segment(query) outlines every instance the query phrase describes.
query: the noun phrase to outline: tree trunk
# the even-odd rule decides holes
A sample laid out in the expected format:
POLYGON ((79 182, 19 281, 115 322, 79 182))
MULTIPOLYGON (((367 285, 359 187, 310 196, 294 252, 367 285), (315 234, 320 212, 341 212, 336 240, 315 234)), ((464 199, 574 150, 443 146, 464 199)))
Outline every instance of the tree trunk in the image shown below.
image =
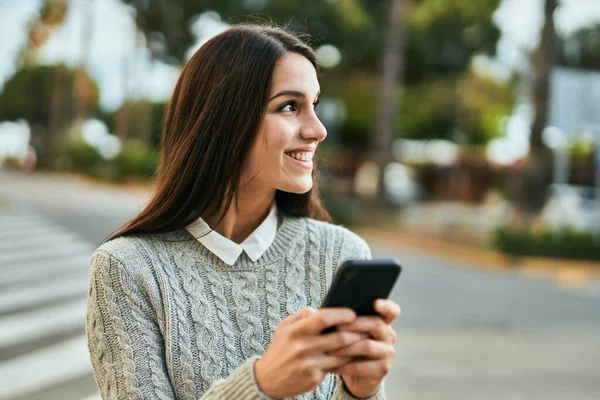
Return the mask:
POLYGON ((517 209, 521 223, 530 228, 534 219, 542 209, 547 199, 547 191, 552 179, 553 158, 551 150, 544 145, 542 138, 543 131, 547 127, 550 96, 550 78, 556 56, 557 38, 553 16, 559 0, 545 0, 544 9, 545 19, 540 42, 533 58, 532 101, 535 116, 531 127, 530 146, 530 153, 521 172, 520 183, 516 189, 517 209))
POLYGON ((80 120, 88 117, 94 111, 90 109, 91 101, 91 82, 89 78, 89 70, 91 55, 94 24, 94 18, 93 9, 95 0, 87 0, 85 14, 85 23, 83 24, 82 41, 84 51, 80 61, 80 65, 76 72, 74 88, 74 114, 76 119, 80 120))
POLYGON ((384 180, 385 167, 392 160, 390 151, 394 135, 394 123, 399 104, 397 93, 398 82, 404 62, 404 49, 406 30, 404 25, 406 8, 406 0, 388 0, 388 21, 381 62, 382 68, 380 115, 374 138, 373 148, 375 152, 375 158, 379 167, 379 177, 377 205, 382 208, 388 208, 390 204, 386 191, 384 180))
POLYGON ((557 6, 558 0, 545 0, 545 22, 543 27, 541 40, 533 60, 533 69, 534 71, 532 100, 535 112, 535 118, 532 125, 530 141, 532 151, 535 150, 545 149, 542 139, 542 134, 547 124, 550 95, 550 77, 556 56, 557 44, 557 37, 553 18, 554 12, 557 6))
POLYGON ((40 154, 39 163, 40 167, 52 168, 56 158, 59 132, 62 127, 62 119, 63 83, 64 81, 63 76, 64 68, 59 65, 54 68, 52 72, 51 99, 48 125, 44 137, 42 154, 40 154))

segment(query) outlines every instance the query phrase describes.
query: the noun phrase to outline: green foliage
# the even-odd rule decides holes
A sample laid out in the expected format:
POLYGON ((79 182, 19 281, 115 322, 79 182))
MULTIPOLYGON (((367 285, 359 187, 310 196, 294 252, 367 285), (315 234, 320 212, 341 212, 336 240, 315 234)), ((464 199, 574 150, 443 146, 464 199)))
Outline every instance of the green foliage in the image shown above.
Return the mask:
MULTIPOLYGON (((122 0, 137 9, 136 23, 151 44, 164 40, 166 51, 156 52, 160 46, 150 46, 155 57, 177 64, 185 62, 185 53, 195 40, 188 27, 200 13, 214 9, 228 23, 268 21, 283 25, 297 34, 310 33, 313 48, 325 43, 336 45, 342 53, 342 63, 321 79, 324 93, 331 97, 340 96, 348 109, 342 131, 342 139, 345 144, 366 145, 378 117, 380 90, 381 49, 387 21, 387 1, 353 0, 326 1, 322 0, 269 0, 264 7, 251 8, 248 1, 197 0, 193 1, 179 0, 148 1, 122 0)), ((402 111, 396 124, 397 133, 408 138, 450 138, 456 123, 466 135, 469 143, 484 143, 498 133, 498 122, 509 103, 503 91, 487 82, 480 82, 471 77, 462 78, 473 55, 480 52, 492 53, 498 37, 498 30, 492 21, 492 15, 501 0, 407 0, 409 3, 406 24, 408 30, 403 75, 405 89, 398 92, 402 111), (467 88, 460 91, 460 103, 456 98, 456 79, 467 88)), ((24 117, 30 124, 44 127, 37 132, 48 131, 55 89, 60 92, 60 111, 54 115, 58 131, 62 131, 73 120, 74 100, 74 71, 63 66, 37 67, 20 70, 6 85, 0 97, 0 120, 15 120, 24 117)), ((117 132, 117 126, 126 128, 119 131, 121 137, 138 139, 154 148, 158 146, 166 104, 154 104, 147 101, 130 101, 116 113, 101 112, 100 118, 107 123, 111 132, 117 132), (128 118, 120 118, 121 113, 128 118)), ((147 177, 153 170, 153 155, 140 156, 140 150, 132 150, 130 154, 125 152, 111 164, 120 170, 137 171, 147 177)), ((93 155, 79 143, 73 150, 78 164, 93 165, 93 155)), ((90 109, 98 109, 98 89, 94 84, 90 109)))
MULTIPOLYGON (((368 60, 363 57, 365 52, 370 52, 373 46, 378 46, 380 21, 378 17, 367 9, 368 4, 360 0, 342 0, 338 2, 329 2, 321 0, 283 0, 267 1, 265 7, 257 8, 249 7, 242 1, 202 0, 189 1, 183 0, 169 0, 165 1, 150 1, 148 7, 138 8, 137 26, 149 37, 165 37, 166 54, 161 56, 183 62, 187 49, 193 45, 195 39, 187 28, 198 14, 211 10, 216 11, 227 22, 232 24, 246 22, 274 22, 284 26, 298 34, 310 33, 314 40, 313 44, 317 45, 324 41, 334 44, 340 48, 344 54, 344 62, 351 64, 368 60)), ((134 6, 140 2, 133 0, 123 1, 134 6)))
POLYGON ((600 260, 600 233, 584 232, 580 232, 569 229, 565 229, 554 231, 547 230, 539 232, 533 232, 529 230, 516 229, 507 227, 504 227, 497 230, 494 238, 495 246, 500 250, 511 255, 524 256, 535 256, 589 260, 600 260))
POLYGON ((600 71, 600 52, 597 51, 600 46, 600 23, 596 25, 585 27, 575 32, 568 37, 564 39, 559 40, 558 62, 560 65, 590 70, 600 71))
MULTIPOLYGON (((321 79, 324 93, 331 97, 340 96, 347 106, 347 118, 343 126, 342 139, 346 144, 365 145, 378 117, 379 79, 381 64, 380 50, 385 32, 388 10, 386 1, 344 0, 333 2, 318 0, 273 0, 266 2, 264 7, 251 8, 251 2, 211 0, 186 1, 182 0, 169 0, 161 2, 150 1, 148 7, 138 10, 138 26, 148 36, 166 38, 166 56, 184 62, 184 53, 195 41, 187 28, 200 13, 213 9, 228 23, 256 22, 267 21, 282 25, 297 34, 310 34, 312 47, 325 43, 332 44, 339 48, 342 54, 341 64, 321 79)), ((402 101, 402 113, 396 125, 397 131, 403 135, 416 138, 449 138, 457 121, 456 110, 461 112, 464 131, 469 143, 484 143, 498 134, 497 122, 505 113, 506 98, 501 90, 491 89, 478 94, 476 89, 468 93, 464 104, 456 104, 456 79, 466 72, 473 55, 477 53, 493 53, 500 32, 491 19, 501 0, 408 0, 406 27, 408 31, 403 73, 402 78, 408 88, 402 101), (487 103, 475 104, 476 100, 490 101, 492 110, 483 110, 487 103), (489 96, 501 95, 497 101, 489 96)), ((140 4, 133 0, 124 0, 130 5, 140 4)))
POLYGON ((159 153, 156 149, 137 140, 128 140, 123 143, 121 152, 115 159, 109 160, 104 159, 95 148, 89 145, 76 134, 72 134, 63 144, 63 152, 67 159, 62 161, 63 165, 67 165, 70 171, 83 173, 103 179, 121 181, 127 179, 136 179, 147 180, 154 176, 157 167, 159 162, 159 153))
POLYGON ((396 127, 400 137, 417 139, 451 139, 456 115, 456 82, 452 79, 440 80, 442 79, 407 87, 403 90, 404 94, 401 101, 401 110, 397 116, 396 127))
POLYGON ((594 152, 594 146, 592 143, 588 143, 579 141, 572 144, 569 148, 569 157, 573 160, 582 160, 586 161, 592 159, 594 152))
POLYGON ((323 197, 322 202, 323 206, 327 209, 336 224, 355 225, 360 223, 363 219, 364 213, 363 208, 358 199, 355 199, 347 197, 323 197))
POLYGON ((99 165, 105 161, 103 159, 96 149, 88 144, 82 139, 79 137, 71 138, 67 141, 65 148, 65 153, 71 163, 73 171, 82 172, 90 173, 99 165))
POLYGON ((133 138, 149 144, 151 147, 158 148, 160 141, 160 136, 162 131, 164 118, 167 107, 167 102, 151 102, 147 100, 131 100, 121 105, 116 111, 110 112, 104 110, 98 114, 98 118, 106 124, 110 132, 117 133, 119 122, 125 121, 123 130, 119 132, 119 136, 127 138, 133 138))
MULTIPOLYGON (((147 7, 138 9, 138 26, 148 37, 165 37, 166 53, 158 56, 183 62, 186 50, 195 42, 187 28, 198 14, 210 10, 217 11, 226 22, 232 23, 268 21, 283 25, 297 34, 310 33, 314 47, 324 43, 333 44, 341 50, 343 56, 339 71, 352 71, 358 68, 378 72, 380 68, 380 51, 384 33, 387 10, 387 1, 345 0, 331 2, 320 0, 270 0, 264 7, 252 8, 241 1, 201 0, 192 1, 178 0, 150 1, 147 7)), ((501 0, 408 0, 408 35, 406 69, 406 82, 422 81, 426 77, 461 72, 466 69, 473 54, 480 52, 492 54, 499 36, 499 30, 491 19, 501 0)), ((132 0, 123 1, 134 6, 140 2, 132 0)))
POLYGON ((457 79, 450 78, 431 80, 405 89, 396 125, 398 131, 402 137, 418 139, 455 139, 454 134, 455 127, 462 133, 464 144, 481 145, 502 134, 500 127, 500 122, 503 117, 510 115, 514 102, 515 93, 513 84, 501 84, 489 79, 470 73, 457 79))
MULTIPOLYGON (((395 124, 396 134, 400 137, 418 139, 455 139, 454 132, 456 126, 461 131, 464 144, 481 145, 502 134, 500 124, 502 118, 511 114, 515 98, 515 88, 513 83, 501 84, 487 78, 478 76, 471 72, 459 78, 448 77, 432 80, 399 89, 397 94, 400 101, 400 108, 395 124)), ((379 75, 361 71, 347 77, 347 84, 341 88, 342 98, 348 110, 343 127, 343 138, 345 143, 363 145, 368 143, 368 135, 373 129, 374 123, 378 117, 379 101, 378 95, 380 82, 379 75)))
POLYGON ((406 77, 408 82, 417 82, 429 77, 459 73, 466 70, 473 55, 477 53, 493 54, 500 32, 498 28, 492 21, 492 15, 499 5, 501 0, 483 0, 479 1, 465 0, 416 0, 411 2, 408 21, 409 29, 408 50, 406 68, 406 77))
POLYGON ((4 88, 0 96, 0 120, 15 120, 23 118, 32 123, 48 123, 50 112, 50 100, 52 76, 56 67, 41 66, 33 68, 23 69, 19 71, 10 79, 5 83, 4 88))
POLYGON ((502 118, 510 115, 514 106, 515 96, 515 87, 511 83, 504 85, 487 78, 471 73, 460 80, 458 97, 459 107, 456 125, 466 136, 468 143, 476 145, 485 144, 492 139, 503 134, 500 127, 500 122, 502 118))
MULTIPOLYGON (((74 117, 74 86, 76 71, 60 65, 58 66, 37 66, 20 70, 4 84, 4 88, 0 96, 0 120, 15 120, 23 118, 31 124, 38 124, 48 129, 52 111, 54 90, 58 91, 60 106, 55 116, 58 127, 65 127, 74 117)), ((92 82, 91 106, 94 107, 98 104, 99 92, 97 85, 92 82)))
POLYGON ((133 176, 142 178, 146 180, 152 178, 154 175, 159 162, 160 155, 157 150, 137 140, 128 140, 124 145, 121 152, 115 161, 118 169, 121 176, 133 176))
POLYGON ((366 72, 359 72, 347 77, 347 84, 343 86, 341 96, 346 108, 346 116, 343 126, 343 142, 351 144, 360 144, 364 145, 368 144, 368 134, 372 131, 374 122, 378 116, 377 114, 378 104, 378 94, 380 82, 379 76, 375 74, 366 72))

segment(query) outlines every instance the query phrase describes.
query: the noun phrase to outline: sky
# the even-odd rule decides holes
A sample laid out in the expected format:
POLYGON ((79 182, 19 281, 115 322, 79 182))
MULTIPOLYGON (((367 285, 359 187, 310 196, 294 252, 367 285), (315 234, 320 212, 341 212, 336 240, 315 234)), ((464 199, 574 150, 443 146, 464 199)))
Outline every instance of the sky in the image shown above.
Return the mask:
MULTIPOLYGON (((126 94, 133 97, 146 97, 158 101, 166 100, 170 95, 179 73, 179 69, 151 59, 145 46, 135 46, 135 33, 132 9, 117 0, 70 0, 70 7, 65 24, 53 33, 48 42, 39 53, 39 63, 44 64, 54 64, 60 61, 72 66, 86 62, 91 74, 101 87, 100 105, 107 110, 117 109, 126 94), (83 26, 92 23, 92 38, 90 48, 86 48, 83 38, 83 26), (86 8, 87 3, 93 3, 93 18, 88 22, 86 8)), ((523 50, 535 48, 543 20, 542 9, 542 0, 504 0, 493 18, 503 32, 497 48, 497 61, 512 69, 521 69, 526 61, 523 50)), ((28 22, 35 18, 42 0, 0 0, 0 82, 0 86, 17 71, 18 51, 25 45, 28 22)), ((583 26, 600 23, 600 0, 563 0, 556 14, 557 28, 560 34, 567 34, 583 26)), ((217 13, 205 13, 197 19, 191 30, 196 35, 197 43, 189 50, 189 55, 211 36, 225 29, 227 25, 221 22, 217 13)))

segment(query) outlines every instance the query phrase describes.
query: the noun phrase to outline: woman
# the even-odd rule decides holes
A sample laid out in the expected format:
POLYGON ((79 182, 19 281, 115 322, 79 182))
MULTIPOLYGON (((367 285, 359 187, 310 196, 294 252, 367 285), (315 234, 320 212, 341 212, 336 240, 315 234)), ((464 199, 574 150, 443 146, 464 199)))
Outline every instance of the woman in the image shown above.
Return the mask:
POLYGON ((97 383, 104 399, 278 399, 282 398, 325 399, 384 398, 382 383, 394 356, 395 334, 390 325, 399 314, 399 307, 391 301, 378 300, 375 307, 382 316, 357 318, 350 309, 319 309, 337 267, 345 260, 371 257, 365 241, 344 228, 327 223, 328 215, 320 205, 313 181, 313 155, 327 133, 314 112, 319 93, 314 52, 295 37, 276 27, 236 26, 213 38, 199 49, 182 70, 167 112, 162 139, 162 156, 156 179, 156 189, 146 208, 100 246, 92 256, 87 321, 88 342, 97 383), (328 326, 339 326, 340 330, 323 336, 319 333, 328 326))

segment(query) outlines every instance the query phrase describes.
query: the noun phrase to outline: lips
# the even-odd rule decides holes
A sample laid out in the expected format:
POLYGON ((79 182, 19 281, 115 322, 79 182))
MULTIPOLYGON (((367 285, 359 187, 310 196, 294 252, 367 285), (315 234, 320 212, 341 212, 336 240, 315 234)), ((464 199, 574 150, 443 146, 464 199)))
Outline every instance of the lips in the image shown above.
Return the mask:
POLYGON ((296 152, 290 152, 284 153, 288 156, 297 160, 301 161, 308 162, 312 161, 314 154, 314 152, 310 151, 298 151, 296 152))

